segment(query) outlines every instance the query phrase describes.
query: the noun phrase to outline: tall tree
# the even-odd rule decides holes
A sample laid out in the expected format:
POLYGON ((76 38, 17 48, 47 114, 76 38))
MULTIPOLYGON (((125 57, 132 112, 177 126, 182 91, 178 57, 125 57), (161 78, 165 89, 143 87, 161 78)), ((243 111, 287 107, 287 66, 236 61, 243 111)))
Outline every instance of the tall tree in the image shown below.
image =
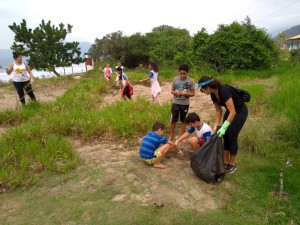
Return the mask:
POLYGON ((59 72, 58 74, 54 67, 67 67, 73 64, 78 64, 84 61, 80 56, 82 52, 78 46, 80 42, 65 42, 66 35, 72 32, 72 26, 68 24, 66 29, 64 24, 60 23, 58 28, 51 24, 51 20, 46 23, 42 20, 41 24, 33 30, 27 27, 26 21, 24 18, 19 26, 14 22, 13 25, 9 25, 9 27, 15 34, 14 42, 11 48, 14 51, 22 51, 24 56, 29 56, 28 64, 33 68, 38 70, 42 70, 51 71, 59 77, 59 72))
POLYGON ((229 25, 220 25, 215 33, 209 36, 202 49, 203 58, 218 71, 229 69, 253 69, 270 68, 273 63, 278 59, 278 50, 270 36, 262 29, 256 28, 251 22, 250 18, 246 17, 245 21, 241 23, 235 22, 229 25))

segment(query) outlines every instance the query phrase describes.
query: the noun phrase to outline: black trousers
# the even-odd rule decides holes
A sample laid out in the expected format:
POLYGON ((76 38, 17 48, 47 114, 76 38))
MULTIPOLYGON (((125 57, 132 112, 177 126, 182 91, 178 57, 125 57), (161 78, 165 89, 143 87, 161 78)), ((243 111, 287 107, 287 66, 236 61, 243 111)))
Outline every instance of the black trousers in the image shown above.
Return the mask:
POLYGON ((35 96, 33 92, 32 87, 30 83, 30 81, 21 82, 17 82, 13 81, 14 86, 16 89, 19 97, 19 101, 24 105, 25 103, 25 92, 29 95, 29 96, 31 99, 32 100, 36 100, 35 96), (24 89, 26 91, 24 92, 24 89))

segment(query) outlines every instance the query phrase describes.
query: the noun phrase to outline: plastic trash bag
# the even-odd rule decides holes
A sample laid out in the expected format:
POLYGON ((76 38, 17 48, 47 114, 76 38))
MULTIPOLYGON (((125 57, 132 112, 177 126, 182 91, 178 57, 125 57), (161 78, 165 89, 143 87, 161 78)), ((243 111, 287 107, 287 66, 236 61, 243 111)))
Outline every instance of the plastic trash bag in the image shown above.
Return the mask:
POLYGON ((191 167, 195 174, 201 179, 206 182, 215 184, 220 183, 223 179, 225 175, 224 158, 223 153, 222 138, 217 137, 217 134, 213 134, 210 139, 206 142, 204 144, 201 148, 192 154, 190 164, 191 162, 191 167))

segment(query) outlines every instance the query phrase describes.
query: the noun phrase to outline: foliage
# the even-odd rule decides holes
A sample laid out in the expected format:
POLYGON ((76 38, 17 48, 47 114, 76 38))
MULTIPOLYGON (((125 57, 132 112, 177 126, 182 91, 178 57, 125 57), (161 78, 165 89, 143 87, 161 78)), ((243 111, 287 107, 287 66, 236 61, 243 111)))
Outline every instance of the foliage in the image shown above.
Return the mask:
POLYGON ((269 36, 264 30, 256 28, 251 22, 250 18, 247 17, 243 23, 234 22, 229 25, 220 25, 217 31, 209 37, 206 41, 202 50, 203 52, 203 58, 218 71, 223 71, 229 69, 255 69, 270 68, 273 63, 277 61, 278 52, 273 42, 269 36))
POLYGON ((146 34, 146 38, 149 39, 150 49, 149 53, 151 61, 159 62, 162 65, 174 65, 174 61, 176 65, 186 63, 186 54, 190 47, 192 39, 187 30, 185 29, 174 28, 166 25, 161 25, 163 26, 156 27, 152 29, 152 32, 146 34))
POLYGON ((300 63, 300 49, 292 49, 290 52, 290 59, 292 63, 300 63))
POLYGON ((59 77, 59 73, 56 72, 55 67, 65 67, 69 66, 83 62, 83 59, 80 57, 81 53, 80 48, 78 48, 79 42, 64 42, 67 34, 72 32, 72 26, 68 24, 66 29, 64 24, 60 23, 58 28, 51 24, 51 20, 46 23, 42 20, 41 24, 33 30, 31 28, 27 28, 27 24, 24 18, 19 26, 15 22, 11 25, 9 27, 15 34, 14 42, 11 48, 14 51, 22 51, 24 56, 29 56, 28 62, 31 67, 40 70, 52 71, 59 77))
MULTIPOLYGON (((109 93, 105 86, 105 81, 92 72, 85 74, 79 85, 74 86, 55 102, 37 105, 28 105, 17 113, 1 113, 8 120, 13 120, 15 127, 9 129, 0 137, 0 190, 7 189, 12 190, 17 187, 30 187, 40 180, 39 186, 24 191, 19 189, 11 193, 2 193, 2 205, 0 217, 7 224, 53 224, 53 221, 63 224, 69 223, 86 224, 220 224, 226 222, 232 224, 299 224, 299 182, 296 175, 299 168, 299 153, 298 136, 299 120, 299 95, 297 78, 299 67, 292 66, 287 60, 271 70, 249 71, 230 71, 217 75, 218 79, 235 85, 249 91, 253 97, 248 105, 250 113, 239 139, 238 171, 232 175, 228 175, 220 186, 207 185, 196 179, 190 172, 189 162, 183 161, 178 169, 173 163, 169 171, 164 172, 142 166, 136 161, 138 156, 130 144, 140 138, 151 128, 152 120, 159 120, 168 124, 171 104, 166 104, 161 106, 150 104, 148 100, 141 98, 131 101, 119 101, 111 105, 103 106, 101 96, 109 93), (157 187, 170 193, 169 197, 176 198, 175 190, 180 191, 185 198, 184 203, 187 208, 183 209, 177 205, 167 204, 162 208, 157 208, 144 202, 144 197, 157 187), (97 145, 88 145, 91 156, 86 163, 69 173, 67 172, 79 164, 79 158, 68 140, 74 140, 91 143, 96 140, 107 141, 122 146, 113 149, 101 148, 97 145), (197 201, 199 196, 195 190, 199 187, 204 189, 202 196, 212 199, 213 208, 200 210, 188 209, 192 199, 197 201), (293 166, 284 171, 284 189, 289 195, 288 199, 278 198, 279 182, 279 173, 287 159, 291 159, 293 166), (124 196, 125 200, 121 202, 111 200, 116 196, 124 196), (13 210, 3 210, 17 202, 18 206, 13 210), (56 176, 49 176, 48 172, 56 172, 56 176), (98 162, 94 156, 100 157, 98 162)), ((146 73, 128 70, 135 83, 146 73)), ((161 74, 168 78, 167 74, 172 74, 174 69, 161 69, 161 74)), ((199 77, 200 71, 194 71, 195 76, 199 77)), ((4 125, 5 121, 1 120, 0 124, 4 125)))

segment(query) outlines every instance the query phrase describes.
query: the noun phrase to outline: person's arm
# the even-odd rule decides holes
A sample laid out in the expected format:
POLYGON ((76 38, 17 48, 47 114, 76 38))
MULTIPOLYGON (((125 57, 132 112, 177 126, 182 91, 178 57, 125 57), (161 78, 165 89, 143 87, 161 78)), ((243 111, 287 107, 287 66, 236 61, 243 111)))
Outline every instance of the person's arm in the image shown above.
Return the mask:
POLYGON ((124 87, 128 84, 129 80, 128 82, 128 77, 126 75, 122 75, 123 79, 124 81, 125 79, 125 83, 124 87))
POLYGON ((225 102, 226 106, 226 107, 229 112, 229 114, 226 120, 231 123, 233 121, 236 114, 236 111, 234 105, 233 100, 234 99, 230 98, 225 102))
POLYGON ((33 82, 34 80, 32 72, 28 64, 25 64, 26 69, 28 73, 30 76, 30 81, 33 82))
POLYGON ((203 132, 203 137, 205 140, 206 142, 211 136, 211 132, 209 131, 204 133, 203 132))
POLYGON ((7 75, 10 75, 12 73, 13 69, 13 64, 10 64, 8 68, 6 70, 7 75))
POLYGON ((229 98, 225 103, 226 107, 229 112, 229 114, 227 118, 223 123, 221 127, 218 131, 218 133, 217 131, 218 137, 222 137, 223 136, 230 125, 232 121, 233 121, 236 114, 236 113, 232 98, 229 98))
POLYGON ((150 80, 150 77, 148 77, 139 81, 140 83, 150 80))
POLYGON ((195 89, 192 89, 191 92, 181 92, 181 95, 191 97, 195 96, 195 89))
POLYGON ((214 134, 217 130, 218 126, 220 126, 221 122, 222 112, 221 106, 217 103, 216 102, 214 103, 215 109, 215 120, 213 130, 214 134))
POLYGON ((187 138, 190 134, 191 133, 185 132, 184 134, 175 141, 176 146, 177 145, 183 140, 187 138))

